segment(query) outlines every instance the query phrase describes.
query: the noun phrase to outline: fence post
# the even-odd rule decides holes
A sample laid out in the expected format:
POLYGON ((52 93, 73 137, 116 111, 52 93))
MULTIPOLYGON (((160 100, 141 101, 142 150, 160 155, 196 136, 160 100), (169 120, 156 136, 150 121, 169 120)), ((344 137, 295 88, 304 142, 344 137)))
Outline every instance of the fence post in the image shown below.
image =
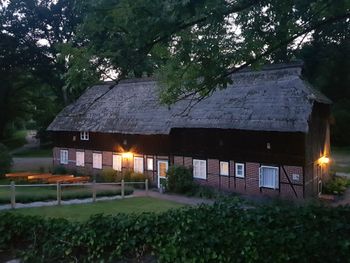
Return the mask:
POLYGON ((124 178, 121 182, 121 198, 123 199, 125 194, 124 190, 125 190, 124 178))
POLYGON ((14 209, 15 209, 16 203, 16 199, 15 186, 15 182, 13 181, 11 181, 11 188, 10 186, 11 190, 11 208, 14 209))
POLYGON ((61 205, 61 183, 59 182, 57 182, 57 205, 61 205))
POLYGON ((93 202, 96 202, 96 180, 93 180, 93 183, 92 188, 93 194, 92 199, 93 197, 93 202))
POLYGON ((145 190, 147 196, 148 194, 148 179, 145 179, 145 190))

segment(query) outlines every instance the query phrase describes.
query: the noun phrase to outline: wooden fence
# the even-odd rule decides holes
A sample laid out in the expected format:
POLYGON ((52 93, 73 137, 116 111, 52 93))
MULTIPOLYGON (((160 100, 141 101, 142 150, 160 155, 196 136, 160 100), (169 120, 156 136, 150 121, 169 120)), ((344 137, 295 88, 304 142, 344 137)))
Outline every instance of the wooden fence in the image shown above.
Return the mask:
POLYGON ((89 183, 64 183, 58 182, 55 184, 18 184, 17 186, 13 180, 10 185, 0 185, 1 188, 10 188, 10 200, 11 208, 15 210, 16 204, 16 188, 19 187, 51 187, 56 186, 57 192, 57 205, 61 205, 62 195, 62 187, 69 186, 89 186, 91 187, 91 191, 92 201, 96 203, 96 198, 97 186, 104 185, 111 185, 120 186, 121 188, 121 198, 124 199, 125 195, 125 186, 127 185, 131 185, 140 184, 145 186, 146 195, 148 195, 148 179, 147 179, 143 182, 126 182, 123 180, 119 183, 96 183, 95 179, 93 182, 89 183))

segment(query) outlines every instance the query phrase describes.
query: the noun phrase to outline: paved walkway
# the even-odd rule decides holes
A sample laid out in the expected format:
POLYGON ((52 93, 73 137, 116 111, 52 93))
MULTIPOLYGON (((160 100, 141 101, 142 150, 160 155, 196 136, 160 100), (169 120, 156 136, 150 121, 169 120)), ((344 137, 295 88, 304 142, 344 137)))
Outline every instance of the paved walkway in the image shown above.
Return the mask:
POLYGON ((339 206, 346 205, 350 205, 350 188, 348 188, 345 192, 341 199, 331 204, 333 206, 339 206))

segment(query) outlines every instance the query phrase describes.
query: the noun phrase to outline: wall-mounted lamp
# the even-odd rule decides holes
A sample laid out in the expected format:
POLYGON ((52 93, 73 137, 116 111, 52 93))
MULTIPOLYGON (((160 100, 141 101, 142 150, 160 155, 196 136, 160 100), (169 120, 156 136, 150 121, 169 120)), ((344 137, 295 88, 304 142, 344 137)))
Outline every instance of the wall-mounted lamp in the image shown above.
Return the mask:
POLYGON ((330 160, 328 157, 324 156, 320 157, 318 160, 319 164, 327 164, 331 161, 330 160))
POLYGON ((126 159, 132 159, 133 158, 133 154, 130 152, 124 152, 123 154, 122 152, 122 157, 126 159))

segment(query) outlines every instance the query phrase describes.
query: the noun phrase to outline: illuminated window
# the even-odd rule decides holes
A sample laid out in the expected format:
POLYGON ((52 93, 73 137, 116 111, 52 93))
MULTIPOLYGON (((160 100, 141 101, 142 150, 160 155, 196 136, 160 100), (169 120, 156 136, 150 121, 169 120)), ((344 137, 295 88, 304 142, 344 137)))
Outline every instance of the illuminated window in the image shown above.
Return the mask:
POLYGON ((154 158, 147 158, 147 170, 152 171, 153 171, 154 167, 153 164, 154 166, 153 159, 154 158))
POLYGON ((259 182, 259 186, 268 188, 277 189, 279 188, 279 175, 278 177, 279 171, 278 167, 265 166, 261 166, 260 169, 259 182))
POLYGON ((93 168, 98 169, 102 169, 102 154, 100 153, 93 153, 93 168))
POLYGON ((203 160, 193 159, 193 177, 195 178, 202 179, 206 179, 207 177, 206 164, 206 160, 203 160))
POLYGON ((220 161, 220 175, 227 176, 229 175, 229 163, 224 161, 220 161))
POLYGON ((76 166, 80 166, 83 167, 84 165, 84 158, 85 160, 84 156, 84 152, 80 151, 77 151, 76 154, 76 166))
POLYGON ((134 157, 134 171, 138 173, 142 173, 144 172, 143 163, 144 161, 142 157, 134 157))
POLYGON ((60 150, 60 164, 68 164, 68 150, 60 150))
POLYGON ((89 132, 83 131, 84 132, 80 132, 80 140, 83 140, 88 141, 89 139, 89 132))
POLYGON ((113 157, 113 169, 117 171, 122 171, 122 156, 120 155, 114 154, 113 157))
POLYGON ((243 178, 244 178, 245 174, 244 168, 244 164, 242 163, 236 163, 235 166, 235 173, 236 177, 243 178))

